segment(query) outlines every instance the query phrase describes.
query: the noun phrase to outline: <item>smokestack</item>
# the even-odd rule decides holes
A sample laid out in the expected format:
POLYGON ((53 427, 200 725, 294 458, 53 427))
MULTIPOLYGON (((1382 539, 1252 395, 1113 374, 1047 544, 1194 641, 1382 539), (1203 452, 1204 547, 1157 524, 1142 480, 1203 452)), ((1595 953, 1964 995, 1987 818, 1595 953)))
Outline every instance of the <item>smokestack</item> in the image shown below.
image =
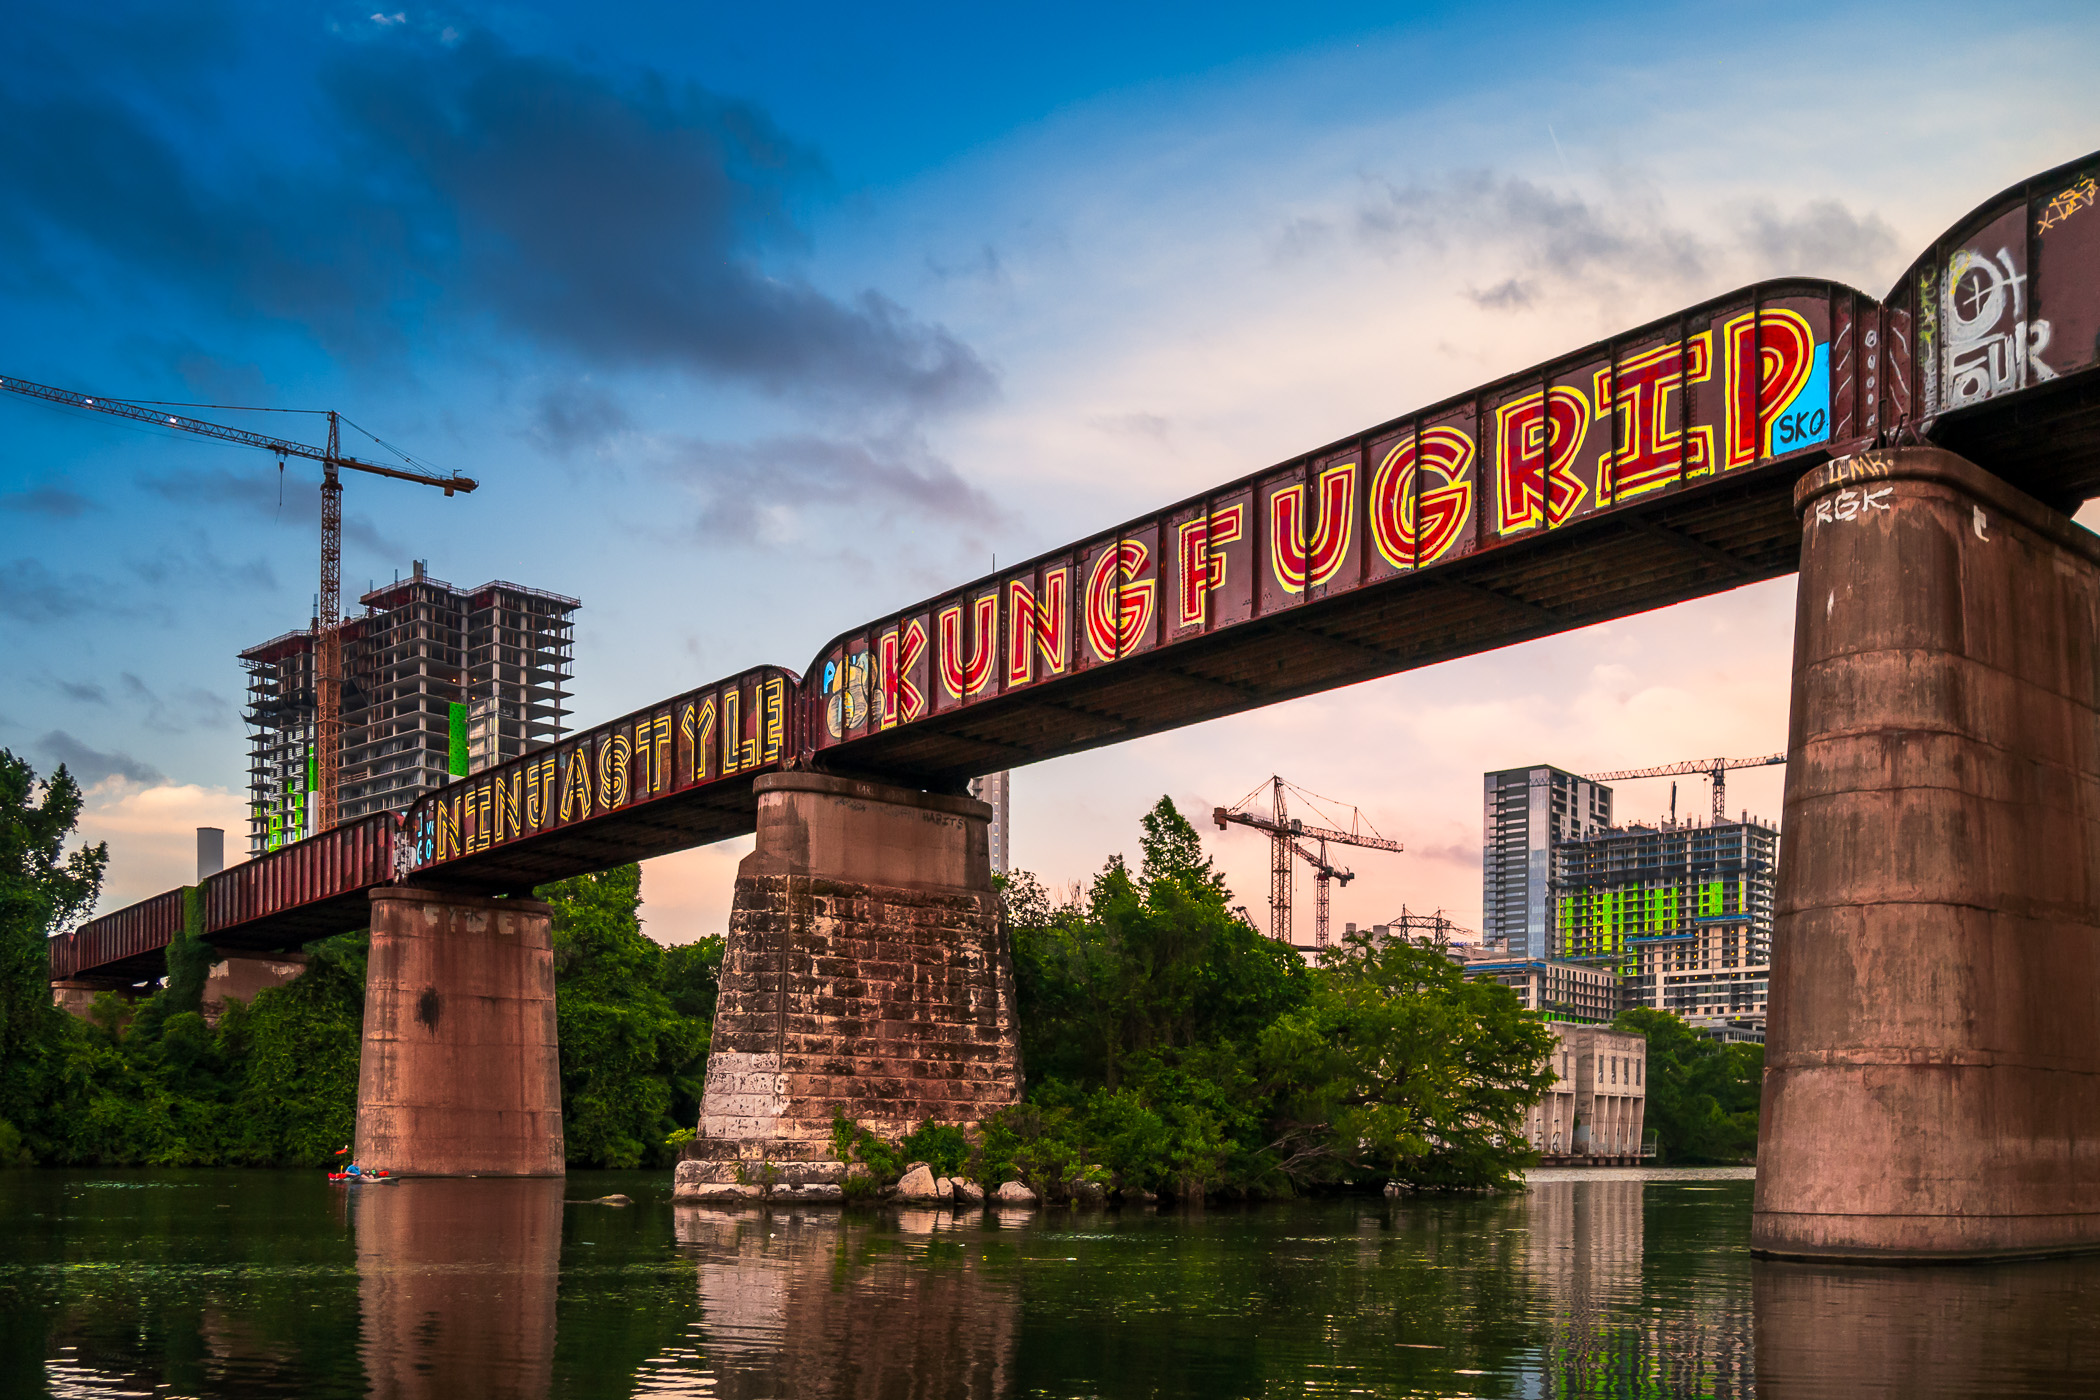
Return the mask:
POLYGON ((200 885, 205 878, 221 872, 224 868, 224 830, 219 828, 199 827, 196 831, 196 855, 197 879, 200 885))

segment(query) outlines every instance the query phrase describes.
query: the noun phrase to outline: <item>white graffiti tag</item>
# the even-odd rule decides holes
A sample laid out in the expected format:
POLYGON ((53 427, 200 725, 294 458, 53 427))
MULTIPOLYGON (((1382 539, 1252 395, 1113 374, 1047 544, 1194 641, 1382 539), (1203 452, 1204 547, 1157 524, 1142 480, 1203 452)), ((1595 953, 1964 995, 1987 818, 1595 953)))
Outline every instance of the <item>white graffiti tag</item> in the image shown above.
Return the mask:
POLYGON ((1839 521, 1851 521, 1870 511, 1892 511, 1892 506, 1888 502, 1893 493, 1892 485, 1866 490, 1843 489, 1816 502, 1814 522, 1819 525, 1839 521))
POLYGON ((2041 356, 2050 343, 2051 327, 2047 320, 2028 320, 2026 276, 2018 272, 2010 249, 2001 249, 1994 259, 1970 248, 1952 254, 1943 285, 1941 312, 1944 407, 1955 408, 2057 377, 2041 356))

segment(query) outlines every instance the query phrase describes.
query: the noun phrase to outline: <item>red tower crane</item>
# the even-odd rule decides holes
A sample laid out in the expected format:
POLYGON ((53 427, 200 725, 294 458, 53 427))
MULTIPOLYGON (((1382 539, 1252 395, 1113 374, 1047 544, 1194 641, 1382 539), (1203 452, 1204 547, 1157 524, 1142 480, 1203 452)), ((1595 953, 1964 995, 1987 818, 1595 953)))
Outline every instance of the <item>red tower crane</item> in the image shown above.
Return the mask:
POLYGON ((12 377, 0 376, 0 389, 71 407, 80 408, 273 452, 280 458, 299 457, 322 463, 320 585, 315 624, 316 776, 314 831, 327 831, 336 823, 341 731, 340 563, 342 518, 340 470, 346 469, 438 487, 448 496, 477 489, 476 480, 457 474, 441 476, 344 457, 339 448, 340 414, 328 410, 327 445, 319 447, 163 411, 167 406, 96 397, 12 377))
POLYGON ((1268 833, 1272 844, 1271 937, 1288 945, 1291 941, 1292 855, 1300 857, 1314 867, 1316 884, 1315 945, 1323 950, 1330 944, 1330 882, 1345 884, 1355 876, 1352 871, 1332 865, 1326 857, 1329 843, 1400 852, 1403 844, 1378 836, 1358 808, 1350 806, 1349 830, 1309 825, 1288 815, 1286 792, 1291 792, 1311 802, 1328 801, 1273 776, 1231 808, 1214 808, 1213 818, 1220 831, 1235 823, 1268 833), (1265 787, 1271 792, 1271 813, 1266 817, 1245 810, 1265 787), (1314 843, 1309 851, 1301 841, 1314 843))

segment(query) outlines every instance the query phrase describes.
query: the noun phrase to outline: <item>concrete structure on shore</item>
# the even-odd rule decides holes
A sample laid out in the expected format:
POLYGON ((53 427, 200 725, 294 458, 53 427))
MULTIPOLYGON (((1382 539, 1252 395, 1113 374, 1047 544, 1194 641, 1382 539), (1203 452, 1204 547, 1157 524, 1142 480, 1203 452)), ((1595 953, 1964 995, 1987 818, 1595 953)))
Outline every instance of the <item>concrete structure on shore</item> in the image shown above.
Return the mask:
POLYGON ((674 1190, 681 1201, 743 1198, 836 1199, 845 1173, 830 1140, 834 1110, 892 1140, 907 1135, 923 1120, 970 1124, 1018 1100, 1021 1088, 1010 955, 991 882, 988 834, 993 809, 975 800, 797 772, 758 779, 758 846, 739 868, 698 1135, 677 1167, 674 1190))
POLYGON ((1487 959, 1467 962, 1468 977, 1492 979, 1515 990, 1523 1007, 1551 1020, 1584 1023, 1609 1023, 1620 1009, 1620 977, 1611 967, 1542 958, 1526 959, 1487 959))
POLYGON ((1636 1165, 1644 1156, 1646 1072, 1646 1038, 1595 1025, 1551 1024, 1555 1043, 1549 1059, 1557 1080, 1541 1101, 1526 1112, 1525 1136, 1547 1165, 1636 1165))
POLYGON ((1947 451, 1911 448, 1837 459, 1796 486, 1803 533, 1779 898, 1752 1249, 1768 1255, 1852 1259, 2010 1256, 2100 1247, 2100 754, 2100 537, 1947 451))

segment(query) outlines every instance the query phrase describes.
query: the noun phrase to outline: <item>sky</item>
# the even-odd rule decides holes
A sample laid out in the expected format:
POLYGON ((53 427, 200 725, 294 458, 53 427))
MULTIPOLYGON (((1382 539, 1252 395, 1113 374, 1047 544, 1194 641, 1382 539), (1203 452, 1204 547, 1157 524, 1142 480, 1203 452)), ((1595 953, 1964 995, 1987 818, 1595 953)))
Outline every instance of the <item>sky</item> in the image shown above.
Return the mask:
MULTIPOLYGON (((579 728, 761 662, 800 670, 831 635, 953 584, 1761 276, 1827 276, 1879 295, 1932 237, 2000 188, 2100 146, 2100 14, 2089 5, 1272 5, 748 6, 627 4, 57 6, 14 6, 0 82, 0 373, 102 395, 230 406, 198 415, 317 442, 319 419, 269 410, 330 409, 434 468, 480 479, 471 497, 360 477, 345 486, 345 596, 412 565, 464 586, 497 577, 578 597, 575 722, 579 728)), ((110 843, 105 910, 189 879, 195 826, 222 825, 245 848, 241 649, 306 623, 317 586, 317 471, 260 454, 0 394, 0 745, 88 785, 83 837, 110 843)), ((1014 862, 1063 891, 1136 846, 1138 816, 1164 793, 1193 815, 1235 802, 1275 773, 1364 815, 1404 853, 1356 852, 1335 920, 1380 923, 1404 906, 1479 926, 1482 772, 1539 762, 1593 772, 1784 748, 1793 597, 1790 578, 1014 773, 1014 862)), ((649 862, 643 884, 648 931, 671 943, 722 931, 745 839, 649 862)), ((1264 915, 1264 838, 1203 829, 1240 900, 1264 915)), ((1736 774, 1729 806, 1778 820, 1782 769, 1736 774)), ((1621 784, 1620 817, 1663 813, 1670 781, 1621 784)), ((1677 779, 1680 811, 1706 808, 1705 779, 1677 779)))

